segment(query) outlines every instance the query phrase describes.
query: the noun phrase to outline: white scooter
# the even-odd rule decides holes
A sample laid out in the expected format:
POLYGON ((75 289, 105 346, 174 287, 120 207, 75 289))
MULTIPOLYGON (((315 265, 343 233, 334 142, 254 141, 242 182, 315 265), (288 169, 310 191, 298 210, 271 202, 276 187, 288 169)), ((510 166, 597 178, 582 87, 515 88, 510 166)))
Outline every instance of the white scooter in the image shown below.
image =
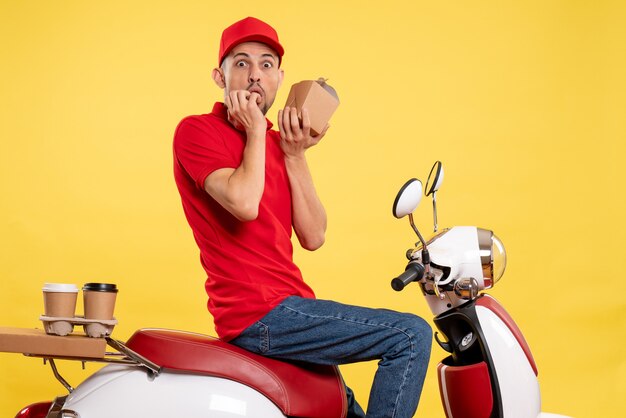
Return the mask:
MULTIPOLYGON (((69 395, 25 407, 17 416, 23 418, 88 418, 123 417, 258 418, 344 418, 347 410, 345 387, 336 367, 289 363, 259 356, 209 336, 179 331, 159 329, 140 329, 125 343, 107 337, 108 344, 117 351, 97 361, 112 362, 89 377, 75 389, 58 373, 54 358, 47 358, 56 378, 69 390, 69 395)), ((446 416, 450 418, 494 418, 498 417, 543 418, 558 416, 540 413, 540 395, 537 380, 537 369, 527 344, 513 320, 494 299, 478 293, 493 286, 503 274, 506 262, 504 249, 499 239, 490 231, 474 227, 455 227, 441 231, 425 242, 414 223, 412 214, 421 200, 422 183, 413 178, 403 186, 394 202, 393 213, 398 219, 407 215, 421 242, 407 253, 409 262, 404 273, 391 282, 396 291, 414 281, 418 282, 435 317, 434 321, 444 338, 434 335, 440 346, 451 354, 438 365, 439 385, 446 416)), ((432 195, 436 225, 436 193, 443 179, 442 163, 437 162, 431 171, 427 185, 427 195, 432 195)), ((94 361, 86 358, 73 358, 80 361, 94 361)))

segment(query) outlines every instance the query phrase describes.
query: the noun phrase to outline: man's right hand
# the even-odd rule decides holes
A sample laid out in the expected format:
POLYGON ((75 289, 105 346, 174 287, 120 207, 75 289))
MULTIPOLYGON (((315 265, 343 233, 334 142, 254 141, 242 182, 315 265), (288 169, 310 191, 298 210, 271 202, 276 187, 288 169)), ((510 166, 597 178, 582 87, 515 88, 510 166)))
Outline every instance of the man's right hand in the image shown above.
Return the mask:
POLYGON ((258 93, 245 90, 235 90, 230 92, 225 98, 225 104, 228 110, 228 119, 236 129, 244 131, 248 134, 255 133, 264 135, 267 128, 267 121, 257 103, 262 99, 258 93))

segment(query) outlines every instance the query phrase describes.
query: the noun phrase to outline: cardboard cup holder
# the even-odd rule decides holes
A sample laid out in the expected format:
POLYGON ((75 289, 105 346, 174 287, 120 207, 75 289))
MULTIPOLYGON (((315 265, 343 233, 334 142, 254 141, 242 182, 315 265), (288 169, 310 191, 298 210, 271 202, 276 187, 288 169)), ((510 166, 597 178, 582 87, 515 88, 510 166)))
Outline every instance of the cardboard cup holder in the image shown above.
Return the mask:
POLYGON ((74 326, 78 325, 82 325, 87 336, 95 338, 105 337, 110 335, 118 321, 114 318, 109 320, 97 319, 87 319, 81 316, 77 316, 69 318, 65 317, 53 317, 41 315, 39 319, 43 322, 45 333, 52 335, 66 336, 73 332, 74 326))
POLYGON ((76 285, 63 283, 46 283, 43 288, 44 300, 44 314, 39 317, 43 323, 45 332, 50 335, 66 336, 72 333, 75 325, 82 325, 87 336, 97 338, 109 336, 117 322, 113 315, 118 290, 116 284, 90 282, 83 286, 84 316, 75 315, 76 300, 79 289, 76 285))

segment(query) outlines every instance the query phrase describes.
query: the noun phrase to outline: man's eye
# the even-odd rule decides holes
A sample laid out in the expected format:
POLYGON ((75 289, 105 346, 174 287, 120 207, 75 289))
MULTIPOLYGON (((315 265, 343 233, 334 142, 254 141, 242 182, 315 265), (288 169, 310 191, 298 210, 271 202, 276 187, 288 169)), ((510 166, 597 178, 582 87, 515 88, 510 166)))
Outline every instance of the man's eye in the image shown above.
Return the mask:
POLYGON ((264 68, 271 68, 273 67, 272 63, 268 62, 265 62, 263 65, 264 68))
POLYGON ((243 61, 238 61, 236 64, 237 67, 245 67, 246 65, 247 64, 243 61))

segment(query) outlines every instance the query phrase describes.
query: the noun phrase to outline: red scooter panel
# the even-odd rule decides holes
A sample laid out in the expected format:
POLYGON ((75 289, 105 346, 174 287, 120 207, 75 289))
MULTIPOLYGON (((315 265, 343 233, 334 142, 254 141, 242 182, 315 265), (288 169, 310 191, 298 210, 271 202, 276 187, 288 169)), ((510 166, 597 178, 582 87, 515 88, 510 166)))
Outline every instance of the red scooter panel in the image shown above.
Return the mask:
POLYGON ((48 414, 49 409, 52 405, 52 402, 40 402, 26 406, 22 410, 18 412, 15 418, 45 418, 48 414))
POLYGON ((463 366, 447 366, 441 363, 438 366, 439 389, 447 418, 489 418, 491 414, 493 406, 493 399, 491 385, 491 381, 486 363, 482 362, 473 365, 463 366))

